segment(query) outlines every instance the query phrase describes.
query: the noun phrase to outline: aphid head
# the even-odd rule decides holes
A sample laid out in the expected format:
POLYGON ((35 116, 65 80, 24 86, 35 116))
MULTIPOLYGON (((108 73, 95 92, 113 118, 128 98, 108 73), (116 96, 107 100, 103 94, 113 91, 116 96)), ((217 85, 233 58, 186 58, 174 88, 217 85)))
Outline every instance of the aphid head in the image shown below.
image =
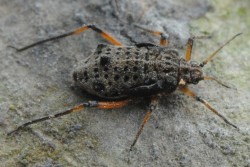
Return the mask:
POLYGON ((200 81, 204 79, 202 68, 201 66, 200 68, 200 64, 196 63, 198 62, 192 61, 190 63, 191 66, 190 71, 190 76, 189 81, 186 82, 193 84, 196 84, 200 81))
POLYGON ((183 86, 187 84, 196 84, 200 81, 204 79, 202 68, 199 63, 198 63, 195 61, 185 62, 187 61, 182 61, 180 67, 180 80, 179 84, 181 87, 181 85, 183 86))
POLYGON ((242 34, 243 33, 239 33, 235 35, 225 43, 222 45, 210 55, 201 63, 198 63, 194 61, 186 62, 181 62, 180 65, 180 78, 179 85, 182 86, 186 85, 187 84, 197 84, 199 81, 204 80, 213 80, 222 85, 226 87, 229 87, 217 79, 213 77, 203 75, 202 69, 222 48, 228 44, 234 39, 238 36, 242 34))

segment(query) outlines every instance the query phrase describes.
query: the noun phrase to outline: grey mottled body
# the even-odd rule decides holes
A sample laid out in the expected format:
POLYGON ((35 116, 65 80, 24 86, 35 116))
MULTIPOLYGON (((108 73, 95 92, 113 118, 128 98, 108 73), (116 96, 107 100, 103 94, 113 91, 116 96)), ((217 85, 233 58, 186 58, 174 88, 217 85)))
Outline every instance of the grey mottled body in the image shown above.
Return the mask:
POLYGON ((178 56, 178 54, 175 50, 158 46, 141 47, 131 46, 122 47, 120 46, 113 46, 100 44, 94 53, 87 58, 83 63, 73 74, 74 80, 79 87, 91 94, 106 99, 119 99, 134 96, 143 96, 155 94, 161 92, 171 93, 177 89, 180 78, 180 62, 187 62, 178 56))

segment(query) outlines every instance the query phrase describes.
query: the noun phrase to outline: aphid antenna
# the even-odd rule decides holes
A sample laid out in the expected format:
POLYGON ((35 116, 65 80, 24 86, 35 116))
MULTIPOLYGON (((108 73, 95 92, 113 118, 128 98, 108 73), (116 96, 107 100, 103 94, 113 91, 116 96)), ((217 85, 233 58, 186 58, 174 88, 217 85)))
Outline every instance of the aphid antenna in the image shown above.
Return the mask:
POLYGON ((243 33, 239 33, 235 35, 222 45, 210 55, 208 56, 206 60, 204 60, 201 64, 200 62, 200 67, 204 67, 217 53, 221 50, 222 50, 223 47, 227 45, 238 36, 242 34, 243 33))

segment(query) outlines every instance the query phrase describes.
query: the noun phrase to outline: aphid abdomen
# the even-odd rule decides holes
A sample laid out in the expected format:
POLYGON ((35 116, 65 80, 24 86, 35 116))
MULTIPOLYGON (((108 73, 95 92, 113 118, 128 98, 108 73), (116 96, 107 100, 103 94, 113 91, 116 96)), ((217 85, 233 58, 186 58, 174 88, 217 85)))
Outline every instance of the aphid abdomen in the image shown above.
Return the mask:
POLYGON ((176 89, 178 81, 178 67, 179 61, 178 56, 166 51, 165 49, 158 47, 145 48, 131 47, 116 47, 103 45, 99 45, 94 54, 90 56, 78 70, 74 72, 74 79, 81 88, 93 95, 108 99, 118 99, 130 96, 142 96, 155 94, 162 91, 168 92, 170 93, 176 89))

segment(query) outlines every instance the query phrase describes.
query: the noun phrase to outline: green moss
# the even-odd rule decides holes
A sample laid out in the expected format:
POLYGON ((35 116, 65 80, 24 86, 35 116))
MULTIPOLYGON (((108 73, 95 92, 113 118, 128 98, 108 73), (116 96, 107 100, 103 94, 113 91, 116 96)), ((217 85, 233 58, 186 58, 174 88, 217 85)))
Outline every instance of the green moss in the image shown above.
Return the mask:
POLYGON ((247 15, 247 9, 244 7, 240 7, 241 8, 238 8, 237 13, 239 16, 243 16, 242 17, 247 15))
POLYGON ((14 104, 10 104, 9 109, 14 111, 15 109, 16 111, 16 106, 14 104))

